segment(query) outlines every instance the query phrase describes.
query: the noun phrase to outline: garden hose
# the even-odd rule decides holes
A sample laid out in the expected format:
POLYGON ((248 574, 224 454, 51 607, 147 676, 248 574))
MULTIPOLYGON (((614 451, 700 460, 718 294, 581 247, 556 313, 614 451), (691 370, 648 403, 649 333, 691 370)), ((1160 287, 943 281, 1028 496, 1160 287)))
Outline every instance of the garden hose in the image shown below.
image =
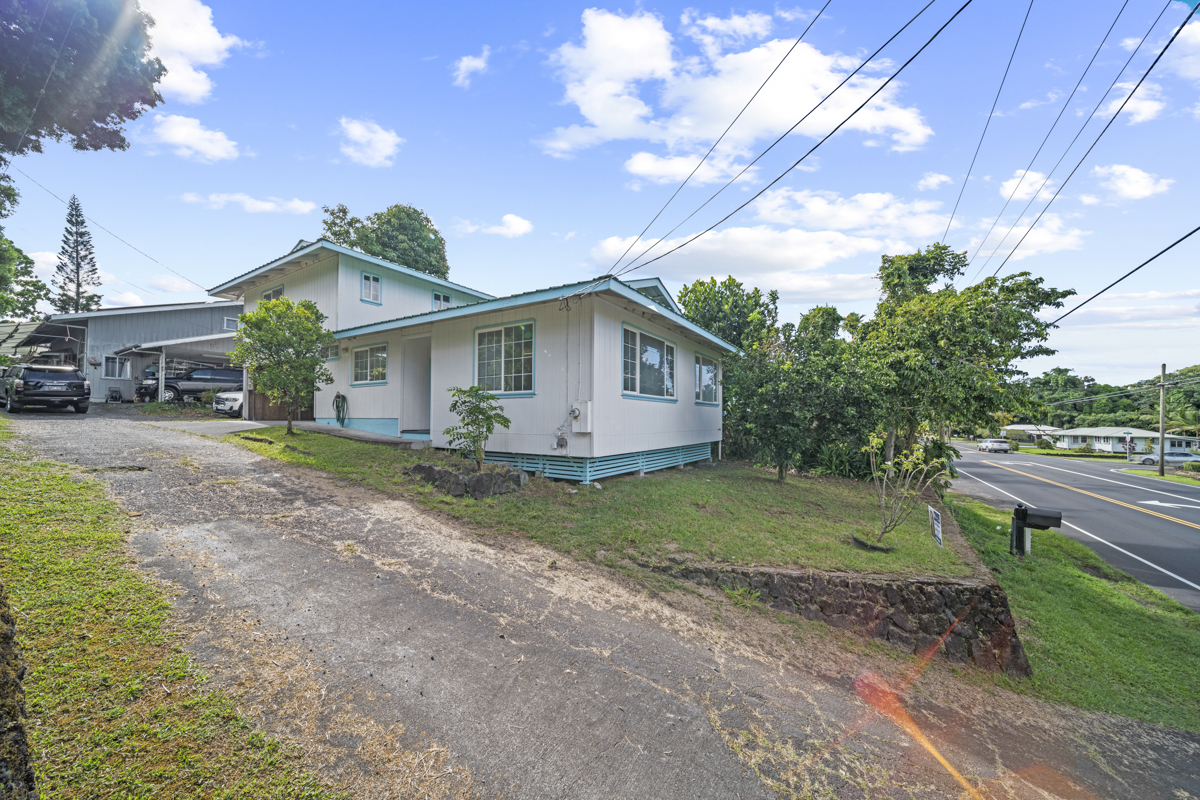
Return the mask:
POLYGON ((333 399, 333 405, 337 422, 339 426, 344 427, 347 416, 347 408, 348 404, 347 399, 342 393, 338 392, 333 399))

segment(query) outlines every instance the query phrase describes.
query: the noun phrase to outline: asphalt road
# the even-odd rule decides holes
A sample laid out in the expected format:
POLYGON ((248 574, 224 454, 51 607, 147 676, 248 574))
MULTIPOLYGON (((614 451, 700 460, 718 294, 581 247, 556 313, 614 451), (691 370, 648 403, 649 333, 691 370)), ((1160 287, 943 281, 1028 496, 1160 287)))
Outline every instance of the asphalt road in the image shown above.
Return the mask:
POLYGON ((956 464, 962 476, 953 483, 955 490, 984 500, 996 507, 1011 508, 1019 501, 1029 506, 1061 510, 1063 515, 1062 533, 1088 546, 1109 564, 1120 569, 1200 613, 1200 487, 1123 472, 1133 465, 1120 461, 1101 461, 1030 455, 981 453, 960 445, 963 459, 956 464))
MULTIPOLYGON (((815 623, 787 622, 736 607, 716 591, 658 593, 613 570, 546 550, 519 537, 487 536, 398 499, 260 456, 217 438, 233 426, 226 422, 143 422, 98 408, 91 414, 25 413, 11 419, 17 438, 6 445, 79 468, 80 477, 101 479, 132 517, 130 549, 139 566, 172 587, 177 626, 189 633, 184 646, 255 724, 298 745, 309 765, 364 800, 427 796, 404 788, 411 775, 439 757, 469 785, 471 798, 655 798, 961 798, 963 790, 933 756, 857 697, 854 680, 870 669, 896 684, 913 676, 911 661, 815 623)), ((934 658, 902 699, 934 746, 990 800, 1200 797, 1200 736, 1112 716, 1055 706, 981 682, 961 681, 949 664, 934 658)), ((429 797, 463 796, 446 786, 429 797)))

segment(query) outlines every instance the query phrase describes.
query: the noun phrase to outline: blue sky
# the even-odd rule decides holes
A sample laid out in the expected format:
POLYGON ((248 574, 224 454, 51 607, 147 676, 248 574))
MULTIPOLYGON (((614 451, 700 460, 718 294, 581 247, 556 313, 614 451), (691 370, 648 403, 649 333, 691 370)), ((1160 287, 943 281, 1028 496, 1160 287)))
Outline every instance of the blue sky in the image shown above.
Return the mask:
MULTIPOLYGON (((812 19, 816 8, 777 5, 481 3, 319 5, 182 0, 141 0, 157 21, 154 46, 169 68, 162 105, 130 127, 128 152, 79 154, 60 144, 13 164, 62 198, 76 193, 93 220, 201 286, 213 286, 320 234, 321 206, 342 203, 361 216, 402 201, 425 209, 447 237, 451 279, 499 295, 605 274, 812 19)), ((779 290, 789 320, 818 303, 869 314, 877 288, 872 276, 883 253, 907 252, 942 238, 1027 5, 977 0, 886 90, 798 169, 712 234, 632 275, 661 277, 673 291, 692 279, 733 275, 747 285, 779 290)), ((1200 223, 1192 210, 1200 169, 1192 153, 1200 123, 1200 21, 1190 24, 1002 272, 1026 270, 1086 296, 1200 223)), ((973 254, 1118 11, 1120 1, 1057 3, 1037 0, 947 242, 973 254)), ((1065 323, 1049 341, 1061 353, 1028 366, 1034 372, 1061 365, 1117 383, 1200 361, 1199 237, 1182 245, 1065 323)), ((794 122, 922 6, 916 2, 859 4, 835 0, 649 236, 662 236, 794 122)), ((920 46, 962 3, 939 1, 796 132, 670 238, 697 233, 746 200, 810 148, 920 46)), ((983 264, 1162 8, 1161 1, 1129 0, 1115 30, 1014 200, 967 277, 983 264)), ((107 304, 181 302, 205 297, 194 285, 92 226, 107 304)), ((23 198, 5 231, 46 270, 59 246, 66 208, 22 174, 13 172, 23 198)), ((1052 193, 1188 11, 1174 2, 1082 138, 1047 185, 1052 193)), ((992 272, 1044 203, 1037 201, 986 270, 992 272)))

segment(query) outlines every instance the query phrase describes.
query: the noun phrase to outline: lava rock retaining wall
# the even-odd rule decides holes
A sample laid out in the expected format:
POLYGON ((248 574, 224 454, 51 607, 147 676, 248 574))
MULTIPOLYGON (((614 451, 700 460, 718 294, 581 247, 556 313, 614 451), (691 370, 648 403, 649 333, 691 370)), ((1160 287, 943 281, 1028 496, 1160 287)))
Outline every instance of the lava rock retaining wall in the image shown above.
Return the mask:
POLYGON ((517 491, 528 483, 529 477, 527 473, 508 464, 499 465, 502 470, 467 473, 458 473, 433 464, 419 464, 408 468, 406 472, 422 479, 454 497, 459 497, 469 493, 475 500, 482 500, 491 496, 517 491))
POLYGON ((925 653, 936 648, 950 661, 1020 677, 1032 675, 1029 663, 1017 634, 1005 592, 993 581, 922 578, 898 579, 883 576, 751 568, 674 565, 657 569, 679 579, 733 590, 744 589, 755 590, 772 608, 859 633, 864 637, 884 640, 911 652, 925 653))
POLYGON ((25 671, 16 637, 15 619, 10 608, 8 596, 0 585, 0 798, 16 800, 39 800, 25 730, 25 711, 24 692, 21 684, 25 671))

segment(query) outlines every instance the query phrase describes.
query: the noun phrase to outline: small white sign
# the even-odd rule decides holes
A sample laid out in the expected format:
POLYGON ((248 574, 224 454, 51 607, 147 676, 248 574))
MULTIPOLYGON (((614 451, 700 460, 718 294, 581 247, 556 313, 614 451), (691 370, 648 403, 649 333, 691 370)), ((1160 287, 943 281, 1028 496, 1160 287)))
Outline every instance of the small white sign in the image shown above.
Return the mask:
POLYGON ((943 546, 942 524, 940 512, 935 509, 931 506, 928 506, 929 515, 932 533, 934 539, 940 547, 943 546))

